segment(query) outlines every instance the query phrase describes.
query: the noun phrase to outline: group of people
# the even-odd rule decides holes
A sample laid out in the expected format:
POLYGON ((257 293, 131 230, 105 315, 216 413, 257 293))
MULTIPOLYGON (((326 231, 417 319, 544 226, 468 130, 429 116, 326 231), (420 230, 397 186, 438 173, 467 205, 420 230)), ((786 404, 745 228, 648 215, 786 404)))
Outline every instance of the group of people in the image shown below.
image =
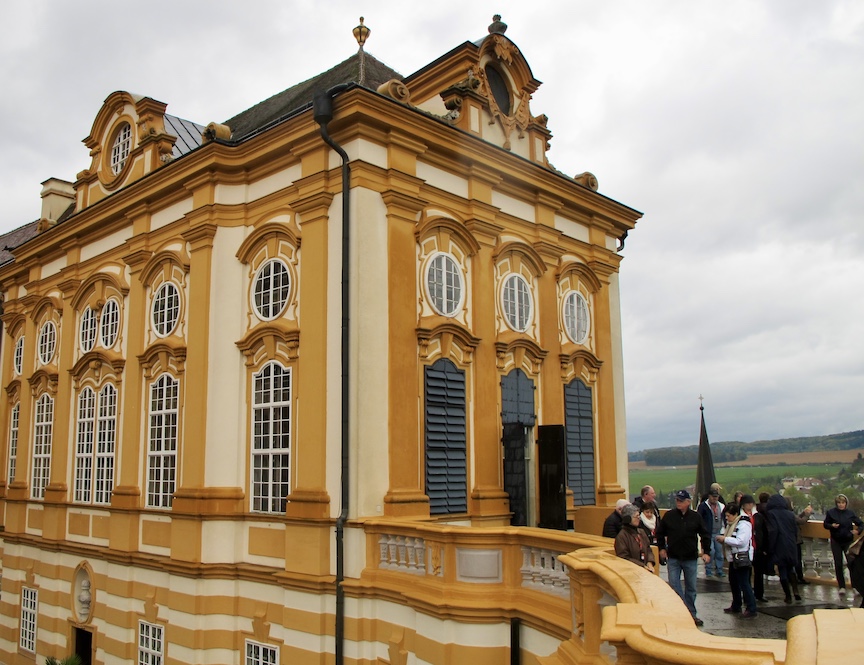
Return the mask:
MULTIPOLYGON (((704 561, 706 577, 725 577, 728 572, 732 603, 723 611, 748 619, 757 616, 757 601, 764 601, 764 576, 770 574, 778 574, 786 603, 801 599, 798 584, 809 584, 803 575, 801 526, 809 520, 813 508, 808 506, 798 514, 793 512, 791 502, 779 494, 761 493, 757 504, 753 496, 737 492, 732 502, 725 504, 721 495, 722 488, 715 482, 694 511, 691 507, 692 499, 687 489, 675 492, 675 508, 669 510, 661 517, 656 505, 654 488, 646 485, 632 504, 622 499, 604 523, 603 535, 615 539, 615 551, 617 555, 653 572, 656 563, 650 545, 657 545, 660 564, 667 566, 669 584, 683 600, 697 626, 704 625, 695 608, 698 561, 704 561)), ((853 587, 864 594, 864 524, 848 506, 848 499, 843 495, 837 495, 834 507, 827 512, 823 526, 829 531, 840 595, 845 594, 844 559, 847 563, 853 587)))

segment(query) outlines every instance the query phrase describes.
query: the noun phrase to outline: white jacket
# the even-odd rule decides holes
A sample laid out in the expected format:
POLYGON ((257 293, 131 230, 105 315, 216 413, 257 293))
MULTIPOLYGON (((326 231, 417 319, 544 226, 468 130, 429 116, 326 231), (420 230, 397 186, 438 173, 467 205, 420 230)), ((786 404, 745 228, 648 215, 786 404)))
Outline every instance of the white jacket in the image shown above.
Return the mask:
POLYGON ((727 561, 732 561, 733 553, 746 551, 751 561, 753 560, 752 533, 752 525, 749 519, 743 519, 746 515, 732 525, 728 526, 725 531, 724 550, 727 561))

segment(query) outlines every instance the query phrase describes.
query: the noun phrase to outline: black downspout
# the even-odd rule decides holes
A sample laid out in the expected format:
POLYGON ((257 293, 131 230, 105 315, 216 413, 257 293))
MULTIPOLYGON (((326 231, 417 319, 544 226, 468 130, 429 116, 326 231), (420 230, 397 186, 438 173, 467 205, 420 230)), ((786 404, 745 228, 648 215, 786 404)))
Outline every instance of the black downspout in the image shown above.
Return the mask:
POLYGON ((344 525, 348 518, 349 502, 349 333, 350 309, 349 305, 350 261, 349 231, 350 199, 350 170, 348 154, 329 135, 327 127, 333 116, 333 96, 348 88, 351 84, 340 84, 314 97, 313 106, 314 120, 319 123, 322 138, 342 158, 342 213, 341 314, 341 510, 336 522, 336 574, 335 665, 342 665, 344 661, 344 627, 345 619, 344 596, 344 525))
POLYGON ((510 625, 510 665, 520 665, 521 661, 521 651, 520 632, 521 620, 518 618, 511 618, 510 625))

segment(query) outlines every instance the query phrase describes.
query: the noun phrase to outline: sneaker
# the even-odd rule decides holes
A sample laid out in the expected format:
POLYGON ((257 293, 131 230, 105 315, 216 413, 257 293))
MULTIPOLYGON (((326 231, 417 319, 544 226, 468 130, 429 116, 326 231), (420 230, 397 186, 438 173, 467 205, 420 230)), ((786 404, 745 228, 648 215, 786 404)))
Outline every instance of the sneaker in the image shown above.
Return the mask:
POLYGON ((694 616, 693 618, 696 626, 699 627, 703 626, 704 624, 703 620, 702 620, 699 618, 694 616))
POLYGON ((841 587, 839 590, 839 595, 844 596, 845 596, 846 592, 846 589, 841 587))
POLYGON ((757 616, 757 612, 752 612, 746 609, 740 614, 740 618, 745 619, 751 619, 756 617, 757 616))
POLYGON ((728 614, 741 613, 741 608, 739 607, 730 606, 730 607, 725 608, 724 607, 723 612, 728 614))

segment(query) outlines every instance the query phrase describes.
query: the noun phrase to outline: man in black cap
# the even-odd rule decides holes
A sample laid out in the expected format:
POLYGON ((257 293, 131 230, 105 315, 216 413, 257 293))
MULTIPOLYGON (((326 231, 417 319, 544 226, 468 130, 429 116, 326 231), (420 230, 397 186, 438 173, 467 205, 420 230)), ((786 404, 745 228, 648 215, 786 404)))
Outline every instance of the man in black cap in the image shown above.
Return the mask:
POLYGON ((666 512, 657 527, 657 536, 660 561, 668 560, 667 573, 669 584, 682 599, 690 612, 697 626, 703 626, 703 621, 696 614, 695 600, 700 541, 703 561, 707 564, 711 559, 711 548, 710 535, 701 517, 691 509, 691 497, 688 491, 682 489, 675 493, 676 508, 666 512), (684 590, 681 586, 681 572, 684 572, 684 590))

